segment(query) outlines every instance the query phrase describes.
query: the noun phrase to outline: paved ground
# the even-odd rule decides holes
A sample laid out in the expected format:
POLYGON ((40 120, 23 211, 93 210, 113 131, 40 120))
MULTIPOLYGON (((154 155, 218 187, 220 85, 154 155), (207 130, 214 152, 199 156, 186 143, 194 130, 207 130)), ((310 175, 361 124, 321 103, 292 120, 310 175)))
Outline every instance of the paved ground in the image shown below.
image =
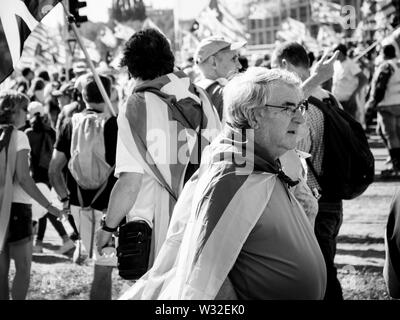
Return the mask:
POLYGON ((384 235, 390 203, 395 190, 400 186, 400 180, 385 181, 380 178, 380 172, 388 166, 385 163, 388 153, 377 136, 372 136, 369 140, 375 160, 375 181, 366 191, 363 195, 353 200, 348 201, 344 201, 344 215, 343 224, 339 234, 336 261, 339 267, 347 269, 362 269, 381 272, 383 267, 385 255, 384 248, 384 235))

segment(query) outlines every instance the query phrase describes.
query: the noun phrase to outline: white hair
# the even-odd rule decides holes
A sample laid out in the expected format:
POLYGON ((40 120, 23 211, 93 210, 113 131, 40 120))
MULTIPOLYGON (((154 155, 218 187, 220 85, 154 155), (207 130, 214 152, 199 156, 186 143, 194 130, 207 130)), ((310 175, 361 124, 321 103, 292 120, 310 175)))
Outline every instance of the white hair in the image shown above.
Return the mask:
POLYGON ((261 67, 250 67, 243 73, 237 75, 224 87, 223 94, 224 110, 226 122, 230 123, 233 127, 240 128, 249 128, 248 120, 249 120, 254 107, 264 105, 270 100, 272 92, 272 85, 278 82, 286 85, 293 86, 295 90, 300 90, 301 81, 299 77, 289 71, 278 69, 269 69, 261 67))

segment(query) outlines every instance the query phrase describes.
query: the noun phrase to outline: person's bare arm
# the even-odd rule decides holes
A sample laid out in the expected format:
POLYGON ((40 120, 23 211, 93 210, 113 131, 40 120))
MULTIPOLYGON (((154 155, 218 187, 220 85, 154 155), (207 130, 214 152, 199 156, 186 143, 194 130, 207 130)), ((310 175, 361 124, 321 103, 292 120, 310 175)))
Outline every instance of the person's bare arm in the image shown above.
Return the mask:
POLYGON ((310 77, 303 82, 302 87, 304 94, 305 98, 308 98, 312 93, 315 88, 330 79, 333 75, 333 66, 339 54, 339 51, 336 51, 332 57, 328 59, 328 52, 326 52, 316 66, 310 77))
POLYGON ((49 177, 50 183, 53 187, 58 195, 62 199, 68 197, 68 190, 64 179, 63 172, 62 172, 67 163, 67 159, 64 153, 54 149, 51 161, 49 167, 49 177))
MULTIPOLYGON (((113 188, 110 197, 105 223, 107 227, 114 228, 118 226, 121 221, 129 212, 135 204, 142 182, 143 173, 122 173, 113 188)), ((99 229, 97 233, 96 241, 99 252, 110 241, 112 233, 99 229)))
POLYGON ((60 216, 60 211, 56 208, 52 206, 50 201, 46 198, 38 188, 36 184, 30 174, 28 156, 29 150, 25 149, 17 152, 16 165, 16 178, 18 182, 22 188, 25 192, 42 206, 47 209, 50 213, 58 217, 60 216))

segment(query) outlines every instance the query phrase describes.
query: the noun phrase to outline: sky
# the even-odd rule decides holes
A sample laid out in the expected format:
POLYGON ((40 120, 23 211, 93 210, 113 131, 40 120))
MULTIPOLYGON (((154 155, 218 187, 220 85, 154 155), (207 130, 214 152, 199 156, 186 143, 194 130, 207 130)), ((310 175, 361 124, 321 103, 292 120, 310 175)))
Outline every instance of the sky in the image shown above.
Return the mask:
MULTIPOLYGON (((192 19, 208 4, 209 0, 144 0, 145 5, 151 5, 155 8, 173 8, 176 10, 176 14, 182 19, 192 19)), ((87 4, 87 8, 83 8, 79 11, 87 15, 89 20, 96 22, 104 22, 108 21, 108 10, 112 4, 112 0, 86 0, 87 4)), ((44 24, 55 28, 63 19, 63 10, 60 3, 56 8, 51 11, 42 21, 44 24)))

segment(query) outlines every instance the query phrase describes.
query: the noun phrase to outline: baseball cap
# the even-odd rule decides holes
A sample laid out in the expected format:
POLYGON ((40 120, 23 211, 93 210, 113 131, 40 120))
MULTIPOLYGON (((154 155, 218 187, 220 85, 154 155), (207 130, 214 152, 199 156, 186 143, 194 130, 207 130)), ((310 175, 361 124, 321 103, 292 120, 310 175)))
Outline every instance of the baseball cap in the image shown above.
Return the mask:
POLYGON ((52 95, 55 97, 57 97, 65 95, 70 95, 72 92, 74 88, 74 86, 72 82, 67 82, 69 83, 64 83, 59 89, 52 92, 52 95))
POLYGON ((73 72, 76 74, 86 73, 87 71, 87 67, 86 63, 82 61, 83 62, 80 62, 76 63, 74 67, 73 68, 73 72))
POLYGON ((211 56, 224 49, 237 50, 243 47, 247 44, 247 41, 232 42, 221 36, 214 36, 203 39, 198 46, 194 55, 194 59, 196 63, 201 63, 211 56))
POLYGON ((39 113, 39 114, 41 117, 44 116, 45 112, 44 107, 40 102, 34 101, 32 102, 30 102, 27 109, 29 118, 33 118, 35 114, 39 113))

